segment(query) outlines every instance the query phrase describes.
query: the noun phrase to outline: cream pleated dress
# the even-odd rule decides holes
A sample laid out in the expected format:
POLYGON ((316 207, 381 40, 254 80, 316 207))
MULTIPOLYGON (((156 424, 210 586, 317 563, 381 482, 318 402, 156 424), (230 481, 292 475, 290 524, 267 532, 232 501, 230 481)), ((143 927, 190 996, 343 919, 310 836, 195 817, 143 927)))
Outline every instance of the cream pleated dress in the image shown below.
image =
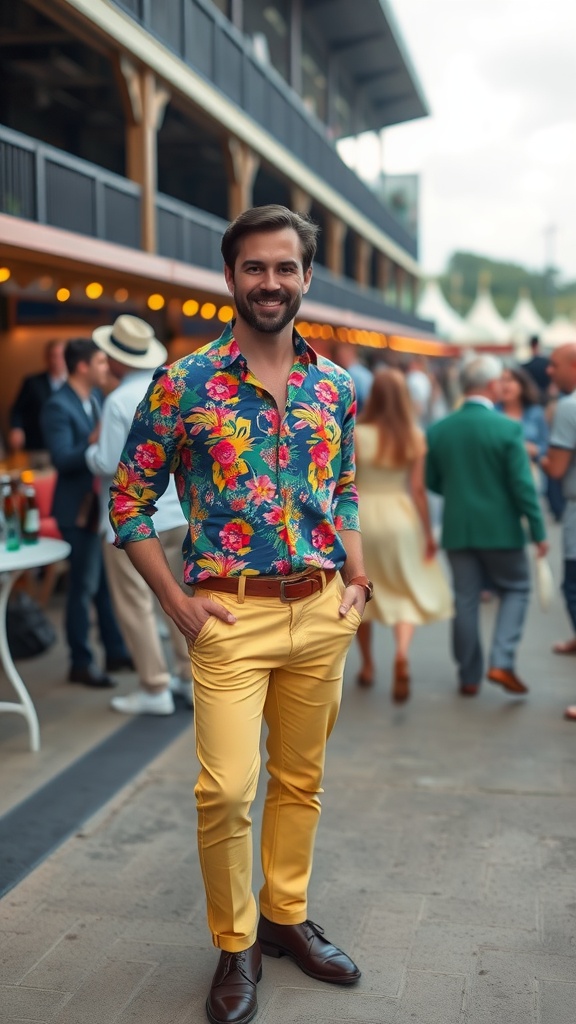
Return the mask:
MULTIPOLYGON (((356 483, 359 495, 360 523, 366 571, 374 585, 374 599, 366 605, 363 621, 378 621, 390 627, 401 621, 417 625, 450 618, 453 614, 453 595, 437 558, 425 560, 425 535, 417 509, 407 489, 407 478, 410 466, 399 468, 373 465, 378 446, 378 430, 373 424, 357 424, 355 434, 356 456, 356 483)), ((426 449, 422 436, 422 452, 426 449)))

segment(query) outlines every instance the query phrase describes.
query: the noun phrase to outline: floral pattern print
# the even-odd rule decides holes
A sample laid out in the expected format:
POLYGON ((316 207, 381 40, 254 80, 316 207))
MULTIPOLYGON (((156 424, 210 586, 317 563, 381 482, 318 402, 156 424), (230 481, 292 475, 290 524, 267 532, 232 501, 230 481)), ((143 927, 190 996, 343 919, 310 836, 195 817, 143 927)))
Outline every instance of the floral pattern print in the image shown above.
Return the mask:
POLYGON ((234 339, 231 323, 219 339, 193 354, 157 371, 147 394, 137 410, 111 492, 110 513, 119 544, 155 536, 153 521, 155 502, 174 473, 182 507, 190 525, 184 546, 186 583, 218 575, 288 575, 312 567, 341 568, 346 555, 337 531, 359 529, 354 472, 353 430, 356 405, 353 383, 346 372, 316 353, 294 332, 294 363, 288 381, 286 409, 279 411, 272 397, 251 372, 234 339))

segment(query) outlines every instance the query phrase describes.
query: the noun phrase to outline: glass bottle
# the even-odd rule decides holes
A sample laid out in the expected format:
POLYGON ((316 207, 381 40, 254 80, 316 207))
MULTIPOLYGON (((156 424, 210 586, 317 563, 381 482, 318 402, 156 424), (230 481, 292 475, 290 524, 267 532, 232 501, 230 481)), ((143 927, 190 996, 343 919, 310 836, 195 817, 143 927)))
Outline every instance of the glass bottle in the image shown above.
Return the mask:
POLYGON ((21 512, 21 522, 22 542, 25 544, 33 544, 38 542, 39 538, 40 518, 35 489, 32 485, 26 484, 23 489, 21 512))
POLYGON ((10 483, 4 483, 2 487, 3 514, 4 518, 5 540, 5 546, 7 551, 17 551, 20 547, 20 524, 17 506, 12 488, 10 483))

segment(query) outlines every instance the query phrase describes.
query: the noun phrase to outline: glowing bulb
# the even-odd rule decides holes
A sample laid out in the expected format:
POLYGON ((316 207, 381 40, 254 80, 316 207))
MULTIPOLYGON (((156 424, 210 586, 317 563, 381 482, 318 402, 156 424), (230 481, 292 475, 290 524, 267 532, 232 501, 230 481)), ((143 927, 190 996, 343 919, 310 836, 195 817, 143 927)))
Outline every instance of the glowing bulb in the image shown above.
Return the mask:
POLYGON ((185 316, 190 317, 194 316, 198 312, 199 308, 199 303, 193 299, 189 299, 184 302, 182 306, 182 312, 185 316))
POLYGON ((7 267, 0 267, 0 283, 7 281, 11 276, 11 270, 7 267))
POLYGON ((86 286, 85 291, 87 297, 91 299, 96 299, 100 298, 103 293, 103 287, 100 283, 96 282, 91 282, 86 286))
POLYGON ((60 287, 56 293, 56 297, 59 302, 65 302, 69 299, 71 294, 69 289, 64 287, 60 287))
POLYGON ((218 311, 217 315, 219 320, 224 323, 229 321, 233 316, 234 311, 232 307, 228 305, 223 305, 218 311))
POLYGON ((148 297, 147 302, 148 307, 152 310, 159 310, 163 308, 165 304, 165 298, 161 294, 157 293, 153 293, 148 297))
POLYGON ((206 302, 201 306, 200 313, 201 317, 207 320, 212 319, 215 315, 216 311, 216 307, 214 303, 210 302, 206 302))
POLYGON ((114 298, 117 303, 123 303, 128 299, 129 295, 127 288, 118 288, 114 293, 114 298))

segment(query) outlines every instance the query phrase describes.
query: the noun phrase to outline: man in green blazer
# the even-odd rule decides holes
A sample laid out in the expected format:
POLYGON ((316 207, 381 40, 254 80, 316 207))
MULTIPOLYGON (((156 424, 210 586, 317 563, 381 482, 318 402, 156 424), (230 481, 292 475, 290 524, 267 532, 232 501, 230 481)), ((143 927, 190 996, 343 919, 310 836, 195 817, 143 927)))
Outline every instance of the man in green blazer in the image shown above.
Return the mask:
POLYGON ((529 600, 530 576, 523 522, 524 517, 540 558, 548 551, 542 515, 525 448, 521 424, 499 413, 494 407, 500 396, 501 362, 492 356, 477 356, 465 364, 461 372, 461 385, 465 400, 460 409, 433 425, 429 430, 426 478, 428 488, 444 497, 442 542, 451 566, 455 596, 455 615, 452 634, 453 652, 459 671, 460 692, 469 697, 477 694, 483 674, 484 662, 479 632, 479 606, 481 593, 488 578, 500 598, 489 662, 487 678, 514 694, 526 694, 527 688, 515 673, 515 654, 522 632, 529 600))

